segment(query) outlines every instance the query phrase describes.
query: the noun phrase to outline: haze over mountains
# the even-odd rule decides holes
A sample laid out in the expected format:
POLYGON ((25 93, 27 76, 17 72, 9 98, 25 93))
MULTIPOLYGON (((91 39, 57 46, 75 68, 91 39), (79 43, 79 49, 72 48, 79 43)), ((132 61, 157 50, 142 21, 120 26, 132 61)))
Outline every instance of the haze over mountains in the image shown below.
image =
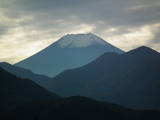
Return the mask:
POLYGON ((90 97, 99 100, 107 101, 125 106, 130 108, 141 109, 160 109, 160 93, 159 95, 160 88, 160 73, 159 75, 160 68, 160 54, 152 49, 145 47, 141 47, 134 50, 132 50, 123 54, 111 53, 106 53, 92 62, 86 65, 79 68, 64 71, 53 79, 49 85, 49 89, 63 96, 71 96, 78 95, 90 97))
POLYGON ((30 80, 26 79, 21 79, 11 74, 0 68, 0 73, 1 77, 0 84, 0 94, 2 98, 0 101, 0 119, 3 120, 39 120, 43 119, 48 120, 62 120, 67 119, 74 120, 78 118, 80 120, 86 120, 90 119, 95 120, 104 120, 108 119, 115 120, 143 120, 141 119, 150 120, 159 120, 160 116, 159 115, 159 111, 138 111, 124 108, 120 106, 108 103, 103 102, 99 102, 85 97, 75 96, 77 97, 61 98, 53 93, 51 93, 39 86, 34 83, 30 80))
POLYGON ((18 67, 14 65, 8 64, 10 63, 2 62, 0 63, 0 67, 9 72, 20 78, 27 79, 29 79, 40 85, 44 87, 47 87, 49 82, 51 79, 50 77, 43 75, 33 73, 32 71, 24 68, 18 67))
POLYGON ((52 79, 48 77, 43 75, 39 75, 25 69, 10 65, 6 63, 1 63, 0 66, 6 70, 22 78, 28 78, 34 81, 45 88, 62 96, 73 96, 78 95, 90 97, 99 100, 107 101, 129 107, 129 108, 144 109, 160 109, 160 102, 159 104, 160 97, 159 93, 160 89, 160 85, 159 81, 160 77, 159 73, 160 69, 160 57, 159 53, 149 48, 143 46, 134 50, 132 50, 123 54, 120 54, 112 52, 106 53, 101 56, 92 62, 82 67, 65 71, 60 74, 52 79))
POLYGON ((4 62, 0 63, 0 94, 2 98, 0 101, 0 113, 3 118, 8 120, 39 120, 43 119, 48 120, 57 119, 55 120, 73 119, 86 120, 90 119, 95 120, 103 120, 107 119, 116 120, 159 120, 160 116, 159 114, 160 106, 160 71, 160 53, 150 48, 143 46, 127 52, 124 52, 104 41, 98 37, 92 34, 80 34, 76 35, 68 35, 63 37, 55 43, 37 54, 15 65, 11 65, 4 62), (42 73, 49 76, 42 75, 36 73, 42 73), (32 69, 25 69, 28 67, 32 69), (76 65, 81 67, 75 67, 76 65), (48 77, 53 75, 54 77, 48 77), (132 110, 137 109, 139 110, 132 110))
POLYGON ((68 69, 79 67, 86 64, 90 62, 101 55, 106 52, 112 52, 123 53, 123 51, 119 49, 108 43, 99 37, 93 34, 89 33, 90 34, 70 34, 63 37, 56 42, 51 45, 45 49, 38 53, 16 64, 16 66, 19 66, 24 68, 29 69, 36 73, 41 74, 47 75, 52 77, 55 76, 61 72, 68 69))

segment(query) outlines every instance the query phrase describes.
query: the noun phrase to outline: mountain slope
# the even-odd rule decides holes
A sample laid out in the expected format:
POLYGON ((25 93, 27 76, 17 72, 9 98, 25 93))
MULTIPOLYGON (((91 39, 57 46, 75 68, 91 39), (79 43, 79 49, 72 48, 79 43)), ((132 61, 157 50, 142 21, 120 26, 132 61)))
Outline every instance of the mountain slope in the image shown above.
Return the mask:
POLYGON ((48 84, 50 85, 49 89, 54 91, 61 95, 66 96, 80 95, 94 98, 98 100, 102 100, 107 101, 126 106, 131 108, 146 109, 160 109, 160 94, 159 96, 160 88, 160 54, 152 49, 145 47, 141 47, 123 54, 111 53, 106 53, 94 61, 82 67, 65 71, 54 78, 53 77, 52 83, 48 84))
POLYGON ((51 76, 55 76, 61 72, 62 72, 67 69, 75 68, 86 64, 90 62, 99 56, 106 52, 112 52, 123 53, 123 51, 117 48, 106 42, 100 38, 95 35, 91 34, 70 34, 72 35, 67 35, 63 37, 56 42, 51 45, 47 48, 25 60, 22 61, 16 64, 16 65, 24 68, 29 69, 36 73, 51 76))
POLYGON ((88 98, 76 96, 75 97, 71 97, 63 99, 60 99, 52 101, 37 102, 22 106, 13 111, 6 115, 7 120, 42 120, 40 119, 49 120, 109 120, 145 120, 159 120, 160 118, 159 111, 137 111, 124 108, 117 105, 110 104, 108 103, 98 102, 94 100, 88 98))
POLYGON ((12 74, 13 74, 18 77, 21 78, 25 79, 29 79, 35 82, 41 86, 45 87, 49 86, 46 84, 48 84, 51 79, 52 78, 42 75, 33 73, 33 72, 24 68, 18 67, 14 65, 8 64, 10 63, 3 62, 1 64, 0 62, 0 67, 12 74))
POLYGON ((39 100, 54 99, 59 97, 56 94, 49 92, 45 89, 36 84, 30 80, 26 79, 21 79, 11 74, 0 68, 0 97, 1 95, 0 104, 0 112, 3 112, 8 111, 15 108, 16 107, 25 103, 39 100))

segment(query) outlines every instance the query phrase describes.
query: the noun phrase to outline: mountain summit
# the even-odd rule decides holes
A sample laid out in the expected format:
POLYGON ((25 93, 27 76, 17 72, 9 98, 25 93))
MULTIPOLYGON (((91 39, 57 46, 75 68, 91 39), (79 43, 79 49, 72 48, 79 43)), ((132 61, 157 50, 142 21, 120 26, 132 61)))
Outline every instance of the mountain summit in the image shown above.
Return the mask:
POLYGON ((67 47, 71 48, 80 47, 87 47, 93 45, 98 45, 96 44, 103 45, 110 44, 105 41, 99 37, 91 33, 87 33, 89 34, 69 34, 61 38, 57 43, 58 46, 61 47, 67 47))
POLYGON ((79 67, 88 63, 92 61, 101 55, 106 52, 110 52, 123 53, 123 51, 113 46, 97 36, 93 34, 89 33, 90 34, 70 34, 63 37, 59 39, 59 40, 40 52, 16 64, 17 66, 24 67, 24 68, 29 69, 36 73, 41 74, 47 75, 53 77, 67 69, 69 69, 79 67))

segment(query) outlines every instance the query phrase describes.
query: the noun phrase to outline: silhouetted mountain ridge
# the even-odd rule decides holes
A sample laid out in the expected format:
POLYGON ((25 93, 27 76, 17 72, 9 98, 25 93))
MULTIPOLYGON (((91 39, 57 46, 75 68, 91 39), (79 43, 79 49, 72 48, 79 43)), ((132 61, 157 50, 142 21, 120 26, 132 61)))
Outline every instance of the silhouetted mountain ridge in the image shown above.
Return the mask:
POLYGON ((98 100, 102 100, 111 102, 133 108, 143 109, 153 109, 155 108, 160 109, 160 105, 158 101, 160 100, 160 96, 158 93, 160 90, 160 84, 157 84, 160 79, 160 73, 159 75, 160 67, 160 54, 152 49, 143 46, 134 50, 132 50, 123 54, 119 54, 107 53, 98 58, 94 61, 84 66, 78 68, 63 72, 54 78, 53 78, 52 82, 49 87, 49 89, 54 91, 61 95, 66 96, 71 96, 76 95, 87 96, 98 100))
POLYGON ((0 112, 3 112, 8 111, 12 109, 17 108, 15 107, 21 105, 25 103, 39 100, 54 99, 56 98, 57 100, 58 96, 56 94, 52 93, 47 90, 36 84, 32 81, 27 79, 22 79, 15 76, 11 74, 0 68, 0 97, 1 95, 0 104, 0 112))
POLYGON ((76 96, 67 98, 63 99, 59 99, 50 101, 47 101, 32 103, 19 107, 13 111, 7 114, 6 115, 7 120, 29 120, 27 119, 34 120, 39 120, 43 119, 48 120, 78 120, 104 120, 108 119, 113 120, 144 120, 142 119, 149 120, 153 120, 151 119, 157 120, 160 118, 159 113, 159 111, 139 111, 127 109, 120 106, 102 102, 98 102, 89 98, 79 96, 76 96))
MULTIPOLYGON (((73 97, 61 98, 53 93, 49 92, 45 89, 36 84, 32 81, 27 79, 22 79, 15 76, 11 74, 0 68, 0 95, 2 98, 0 101, 0 113, 5 112, 3 119, 6 120, 64 120, 104 120, 108 119, 113 120, 160 120, 160 112, 155 110, 154 109, 160 109, 160 93, 159 95, 160 87, 160 73, 159 75, 160 67, 160 54, 157 52, 144 46, 123 54, 119 54, 111 52, 104 54, 90 63, 78 68, 74 69, 67 70, 63 72, 51 80, 49 80, 46 87, 50 90, 65 96, 71 96, 73 97), (132 108, 141 109, 146 109, 144 110, 135 110, 124 108, 123 105, 132 108), (99 102, 95 100, 109 101, 107 102, 99 102), (79 96, 72 96, 74 95, 81 95, 79 96), (88 97, 82 97, 82 95, 86 96, 88 97), (120 104, 122 106, 116 105, 116 104, 120 104), (152 109, 154 110, 146 110, 147 109, 152 109), (95 98, 96 100, 90 99, 95 98), (117 103, 115 104, 111 104, 112 103, 117 103)), ((28 70, 10 65, 6 63, 1 63, 0 66, 2 66, 7 70, 14 73, 18 76, 27 77, 31 77, 35 76, 38 80, 39 75, 37 75, 28 70)))
POLYGON ((38 74, 36 74, 29 70, 24 68, 18 67, 14 65, 8 64, 10 63, 2 62, 0 63, 0 67, 12 74, 16 75, 17 77, 25 79, 29 79, 44 87, 49 86, 47 85, 48 83, 51 79, 50 77, 38 74))

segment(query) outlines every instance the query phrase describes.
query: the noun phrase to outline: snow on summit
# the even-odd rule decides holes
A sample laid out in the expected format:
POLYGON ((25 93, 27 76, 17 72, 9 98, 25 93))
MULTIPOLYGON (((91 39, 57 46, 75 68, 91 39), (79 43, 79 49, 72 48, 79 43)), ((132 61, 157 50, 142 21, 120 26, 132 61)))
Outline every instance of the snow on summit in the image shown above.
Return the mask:
POLYGON ((97 36, 91 33, 87 33, 89 34, 69 34, 61 38, 57 43, 60 47, 68 47, 72 48, 77 47, 86 47, 91 45, 98 44, 104 45, 108 44, 108 43, 104 41, 104 40, 97 36))
POLYGON ((82 66, 92 61, 101 55, 107 52, 110 52, 123 53, 123 51, 116 47, 108 43, 99 37, 93 34, 89 33, 90 34, 69 34, 61 38, 49 46, 38 53, 16 64, 17 66, 25 68, 31 70, 36 73, 39 74, 43 74, 52 77, 54 77, 65 70, 74 68, 82 66))

